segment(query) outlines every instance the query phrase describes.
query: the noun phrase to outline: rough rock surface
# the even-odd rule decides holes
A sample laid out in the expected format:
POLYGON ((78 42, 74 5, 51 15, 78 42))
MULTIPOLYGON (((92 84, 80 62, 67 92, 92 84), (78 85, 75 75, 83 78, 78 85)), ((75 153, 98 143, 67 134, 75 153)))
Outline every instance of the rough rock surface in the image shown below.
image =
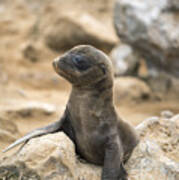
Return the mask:
POLYGON ((32 140, 15 156, 17 157, 12 157, 6 160, 5 159, 6 163, 0 166, 0 179, 7 177, 7 175, 16 173, 16 179, 18 179, 20 175, 25 177, 29 175, 21 168, 25 166, 28 171, 32 171, 35 173, 29 176, 35 176, 34 180, 39 179, 49 180, 48 179, 54 180, 58 179, 59 180, 63 180, 67 179, 71 180, 76 179, 95 180, 100 179, 100 168, 93 165, 89 165, 85 163, 81 163, 80 161, 76 159, 74 145, 71 141, 63 132, 58 132, 60 133, 46 135, 32 140))
POLYGON ((179 22, 178 10, 179 4, 177 0, 157 0, 148 0, 144 1, 138 0, 117 0, 115 7, 114 14, 114 19, 116 30, 118 35, 124 42, 129 44, 145 57, 147 61, 149 69, 155 77, 159 70, 165 70, 169 72, 179 78, 179 60, 179 27, 178 20, 179 22))
POLYGON ((147 100, 149 99, 151 95, 151 91, 148 85, 144 82, 143 81, 133 77, 122 77, 120 78, 116 78, 114 82, 114 99, 116 104, 118 104, 124 101, 126 101, 130 100, 138 102, 147 100))
POLYGON ((137 73, 138 68, 139 64, 140 57, 136 54, 130 46, 126 44, 119 44, 118 46, 113 49, 110 55, 114 68, 114 71, 116 76, 129 75, 136 75, 137 73))
MULTIPOLYGON (((76 157, 74 144, 71 141, 62 131, 58 133, 52 134, 33 139, 29 142, 17 153, 0 161, 0 179, 4 179, 8 178, 13 180, 18 178, 38 180, 40 179, 45 180, 49 179, 56 180, 63 180, 67 179, 72 180, 82 179, 89 180, 100 180, 101 168, 91 164, 89 164, 76 157)), ((178 154, 179 148, 179 115, 173 115, 170 111, 162 112, 161 117, 153 117, 145 120, 135 128, 138 130, 141 140, 141 141, 134 151, 132 156, 126 165, 129 175, 129 179, 136 180, 142 179, 146 180, 151 179, 156 179, 177 180, 179 177, 179 158, 178 154)))
POLYGON ((144 180, 153 179, 158 179, 175 180, 179 179, 179 157, 178 153, 179 149, 179 115, 174 115, 176 116, 171 117, 172 113, 168 111, 162 112, 162 117, 155 117, 149 118, 144 121, 136 127, 136 128, 139 133, 141 138, 141 142, 138 147, 134 150, 133 154, 128 163, 127 166, 128 171, 132 179, 146 179, 144 180))

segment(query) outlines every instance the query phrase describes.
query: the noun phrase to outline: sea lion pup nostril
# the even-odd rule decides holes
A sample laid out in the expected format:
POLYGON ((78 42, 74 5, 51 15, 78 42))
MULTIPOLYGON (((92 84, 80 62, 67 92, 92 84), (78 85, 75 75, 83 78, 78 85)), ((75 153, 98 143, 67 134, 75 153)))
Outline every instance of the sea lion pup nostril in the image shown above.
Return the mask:
MULTIPOLYGON (((102 180, 127 180, 127 174, 123 166, 123 165, 129 158, 133 150, 139 141, 135 131, 132 127, 118 116, 113 103, 113 74, 111 62, 105 54, 99 50, 91 46, 85 45, 81 45, 72 49, 63 55, 63 57, 57 59, 53 64, 54 67, 60 76, 62 76, 72 84, 72 88, 69 100, 66 107, 64 114, 60 120, 43 128, 35 130, 16 142, 15 145, 40 135, 62 131, 68 135, 75 145, 77 154, 78 154, 88 162, 103 166, 102 176, 102 180)), ((14 144, 9 147, 12 148, 14 144)))

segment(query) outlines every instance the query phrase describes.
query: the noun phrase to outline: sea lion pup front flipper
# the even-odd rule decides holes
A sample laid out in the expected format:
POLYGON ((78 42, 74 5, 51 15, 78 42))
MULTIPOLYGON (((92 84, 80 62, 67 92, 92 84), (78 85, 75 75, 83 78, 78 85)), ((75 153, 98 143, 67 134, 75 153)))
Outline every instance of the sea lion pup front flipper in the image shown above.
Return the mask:
POLYGON ((123 166, 123 156, 124 154, 122 146, 123 147, 121 140, 120 141, 119 137, 115 137, 111 136, 106 144, 104 160, 104 163, 102 173, 102 180, 127 180, 127 175, 128 175, 126 171, 123 166))
POLYGON ((2 151, 4 153, 10 150, 18 145, 23 143, 27 143, 30 139, 43 135, 51 133, 56 133, 54 132, 60 131, 62 130, 62 126, 66 118, 66 113, 60 120, 53 123, 44 127, 36 129, 31 132, 27 134, 23 137, 19 139, 17 139, 14 143, 10 144, 7 148, 2 151))

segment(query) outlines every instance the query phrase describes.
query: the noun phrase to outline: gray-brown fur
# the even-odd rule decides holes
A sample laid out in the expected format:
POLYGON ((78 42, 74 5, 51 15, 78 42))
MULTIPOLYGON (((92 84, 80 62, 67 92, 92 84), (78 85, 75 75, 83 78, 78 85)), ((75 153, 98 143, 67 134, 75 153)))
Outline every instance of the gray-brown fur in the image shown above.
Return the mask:
MULTIPOLYGON (((72 89, 70 97, 63 116, 60 120, 46 127, 35 130, 16 142, 15 145, 27 141, 33 137, 49 133, 53 133, 59 131, 64 131, 75 144, 76 150, 77 153, 88 162, 103 166, 102 176, 102 180, 127 180, 127 174, 122 165, 127 161, 138 142, 137 136, 133 128, 119 117, 116 112, 113 102, 113 75, 111 62, 105 54, 91 46, 82 45, 76 47, 69 51, 61 57, 56 59, 53 63, 54 68, 56 72, 67 80, 72 84, 72 89)), ((10 148, 14 146, 13 144, 10 148)))

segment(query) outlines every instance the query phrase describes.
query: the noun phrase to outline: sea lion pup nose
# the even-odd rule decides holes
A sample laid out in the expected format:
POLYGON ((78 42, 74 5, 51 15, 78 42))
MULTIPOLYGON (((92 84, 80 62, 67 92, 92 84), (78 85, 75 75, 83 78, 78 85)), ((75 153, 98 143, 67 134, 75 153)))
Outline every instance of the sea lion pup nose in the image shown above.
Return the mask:
POLYGON ((70 50, 62 56, 55 59, 53 63, 53 66, 56 72, 72 84, 72 88, 69 100, 66 106, 66 110, 60 120, 45 127, 37 129, 27 135, 13 144, 9 146, 6 150, 13 148, 17 144, 27 141, 34 137, 54 132, 63 131, 74 142, 76 149, 76 153, 89 162, 92 163, 103 166, 102 175, 101 180, 127 180, 127 174, 123 166, 123 165, 129 158, 133 150, 138 143, 138 137, 133 127, 132 127, 118 116, 113 103, 113 73, 110 59, 101 51, 89 45, 80 45, 70 50))

